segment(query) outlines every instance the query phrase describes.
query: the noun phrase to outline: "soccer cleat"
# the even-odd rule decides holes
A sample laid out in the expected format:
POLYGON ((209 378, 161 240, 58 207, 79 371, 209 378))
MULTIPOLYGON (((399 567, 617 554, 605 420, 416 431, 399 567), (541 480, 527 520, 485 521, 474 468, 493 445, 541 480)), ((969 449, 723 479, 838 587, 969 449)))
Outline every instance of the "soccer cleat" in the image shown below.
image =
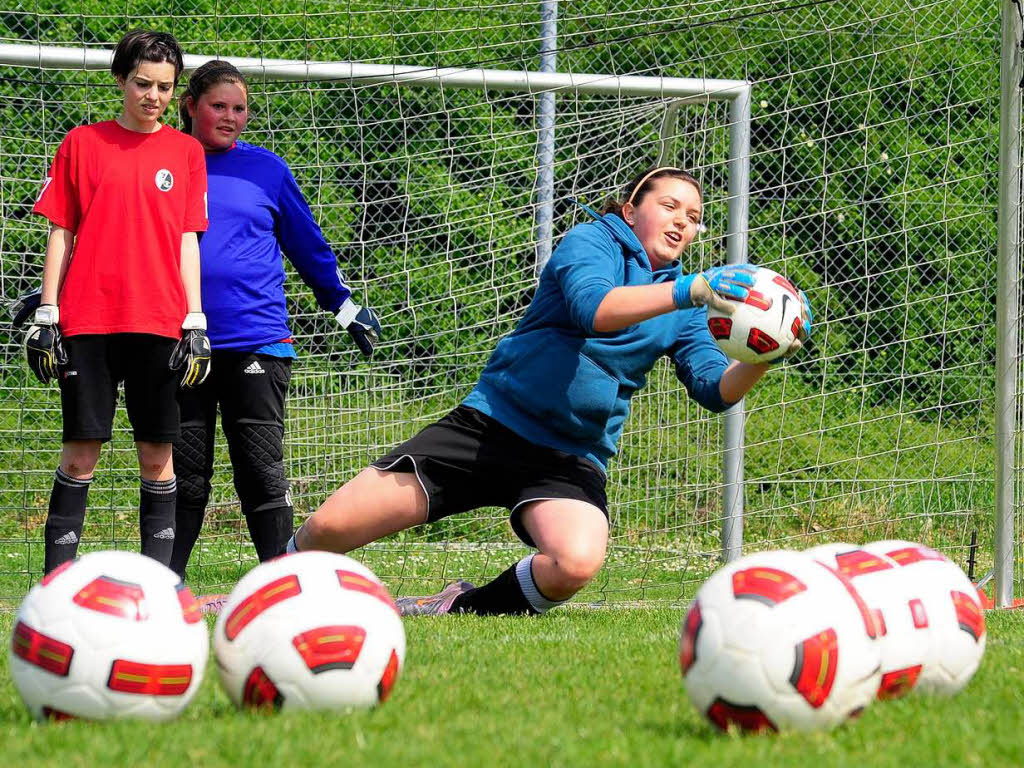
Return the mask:
POLYGON ((437 594, 428 596, 398 598, 395 602, 401 616, 439 615, 451 612, 452 605, 457 597, 475 588, 473 584, 463 581, 458 581, 450 584, 437 594))
POLYGON ((198 596, 196 599, 199 604, 201 615, 209 615, 218 616, 221 612, 228 599, 229 594, 208 594, 198 596))

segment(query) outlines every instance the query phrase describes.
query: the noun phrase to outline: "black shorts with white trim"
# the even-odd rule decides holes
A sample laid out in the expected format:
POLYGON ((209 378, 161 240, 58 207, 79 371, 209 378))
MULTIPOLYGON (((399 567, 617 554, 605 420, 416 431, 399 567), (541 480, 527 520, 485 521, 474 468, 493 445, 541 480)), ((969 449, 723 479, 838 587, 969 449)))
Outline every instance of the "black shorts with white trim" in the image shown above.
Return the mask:
POLYGON ((519 519, 523 506, 532 501, 552 499, 570 499, 590 503, 608 517, 605 474, 589 460, 527 440, 499 422, 475 409, 461 405, 370 465, 380 470, 415 474, 428 499, 428 522, 482 507, 495 506, 510 509, 510 524, 519 538, 529 546, 536 546, 519 519))

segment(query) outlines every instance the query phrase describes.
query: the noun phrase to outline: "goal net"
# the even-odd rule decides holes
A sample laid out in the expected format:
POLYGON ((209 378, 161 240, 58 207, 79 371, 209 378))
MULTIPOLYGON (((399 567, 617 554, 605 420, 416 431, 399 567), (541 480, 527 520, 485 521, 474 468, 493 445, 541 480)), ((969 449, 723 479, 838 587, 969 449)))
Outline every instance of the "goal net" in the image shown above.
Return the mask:
MULTIPOLYGON (((972 13, 925 1, 786 4, 720 1, 692 5, 562 3, 556 42, 559 73, 729 79, 752 82, 749 259, 791 276, 809 295, 816 311, 815 344, 796 364, 775 368, 746 400, 745 548, 800 547, 821 541, 899 537, 926 541, 965 565, 974 532, 983 569, 992 536, 993 250, 998 103, 984 83, 999 79, 997 12, 972 13)), ((537 269, 538 89, 511 90, 431 82, 437 71, 401 83, 348 73, 325 76, 297 68, 291 80, 272 70, 250 76, 252 119, 244 139, 278 152, 292 167, 359 300, 378 309, 385 333, 374 359, 366 363, 289 268, 287 292, 299 354, 288 402, 286 456, 298 521, 372 460, 454 406, 467 394, 497 341, 512 329, 533 295, 537 269)), ((140 24, 173 31, 190 54, 408 66, 524 72, 535 69, 541 36, 539 5, 408 3, 386 10, 358 1, 336 11, 270 1, 224 13, 215 2, 193 2, 174 17, 138 19, 89 0, 76 0, 74 9, 39 1, 0 17, 0 43, 108 50, 123 32, 140 24)), ((722 549, 723 421, 690 403, 668 364, 661 364, 638 397, 609 478, 612 535, 607 566, 579 600, 613 602, 684 600, 717 564, 722 549)), ((728 257, 731 103, 709 92, 684 104, 668 93, 596 92, 566 83, 555 88, 553 227, 555 239, 585 217, 570 198, 597 204, 658 158, 694 170, 704 183, 707 231, 687 255, 687 269, 704 268, 728 257)), ((76 125, 117 115, 120 93, 81 57, 77 65, 0 64, 0 281, 8 300, 38 284, 46 227, 29 210, 62 135, 76 125)), ((57 389, 38 386, 22 363, 18 337, 0 334, 0 598, 16 600, 41 573, 43 519, 61 438, 57 389)), ((400 593, 433 588, 452 578, 487 580, 524 554, 500 510, 488 509, 401 534, 355 553, 400 593)), ((137 468, 123 411, 92 485, 82 550, 137 547, 137 468)), ((198 590, 227 586, 255 563, 220 439, 211 507, 188 574, 198 590)))

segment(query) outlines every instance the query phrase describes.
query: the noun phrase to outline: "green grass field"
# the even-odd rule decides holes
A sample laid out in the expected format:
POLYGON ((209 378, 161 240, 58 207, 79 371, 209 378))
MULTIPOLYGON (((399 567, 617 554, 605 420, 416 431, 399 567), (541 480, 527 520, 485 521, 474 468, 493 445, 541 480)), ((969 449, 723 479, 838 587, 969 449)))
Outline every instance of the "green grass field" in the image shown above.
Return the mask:
MULTIPOLYGON (((385 706, 369 713, 260 715, 237 714, 220 687, 211 661, 199 697, 177 722, 156 725, 143 722, 32 724, 7 674, 7 653, 0 660, 0 743, 8 765, 110 766, 129 765, 191 766, 328 765, 588 766, 593 765, 668 766, 844 765, 897 766, 915 765, 988 766, 1020 764, 1019 724, 1024 716, 1021 671, 1024 667, 1024 613, 989 613, 988 652, 976 677, 964 692, 951 700, 920 697, 874 705, 855 723, 828 734, 794 734, 748 737, 722 735, 704 723, 685 697, 675 657, 681 610, 564 610, 539 619, 448 617, 407 620, 407 666, 385 706)), ((5 638, 11 630, 12 616, 1 614, 0 627, 5 638)))

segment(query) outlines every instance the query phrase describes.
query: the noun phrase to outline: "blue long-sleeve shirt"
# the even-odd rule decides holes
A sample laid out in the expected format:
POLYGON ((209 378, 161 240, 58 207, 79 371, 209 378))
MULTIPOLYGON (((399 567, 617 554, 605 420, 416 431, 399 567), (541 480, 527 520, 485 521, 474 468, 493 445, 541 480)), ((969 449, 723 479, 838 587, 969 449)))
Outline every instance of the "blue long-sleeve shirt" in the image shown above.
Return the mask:
POLYGON ((240 141, 226 152, 206 154, 210 227, 200 240, 202 297, 211 345, 216 349, 256 351, 290 337, 284 290, 285 276, 282 253, 290 260, 323 309, 334 313, 351 294, 339 276, 335 254, 324 238, 287 164, 271 151, 240 141))
POLYGON ((668 354, 674 362, 677 376, 695 402, 716 413, 731 405, 722 401, 718 385, 729 361, 709 335, 705 308, 671 312, 614 332, 600 333, 593 329, 594 318, 600 302, 614 287, 675 281, 681 270, 679 263, 654 271, 640 241, 620 217, 610 213, 595 221, 577 225, 563 238, 542 273, 534 298, 516 329, 498 344, 475 387, 463 403, 487 414, 530 441, 586 458, 604 469, 621 436, 632 396, 646 384, 646 377, 659 358, 668 354))

